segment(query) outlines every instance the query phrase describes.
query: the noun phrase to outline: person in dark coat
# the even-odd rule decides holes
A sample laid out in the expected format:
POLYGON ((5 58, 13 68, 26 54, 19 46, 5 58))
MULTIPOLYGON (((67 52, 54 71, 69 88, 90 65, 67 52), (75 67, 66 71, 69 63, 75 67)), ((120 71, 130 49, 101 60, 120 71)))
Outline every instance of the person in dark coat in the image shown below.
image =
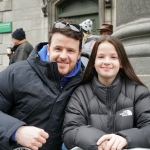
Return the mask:
POLYGON ((6 55, 9 57, 9 65, 19 61, 26 60, 33 49, 33 46, 27 41, 25 31, 21 28, 19 28, 15 30, 12 34, 12 41, 14 45, 11 49, 11 55, 10 53, 6 55))
POLYGON ((66 108, 66 112, 63 127, 63 140, 68 150, 74 147, 79 147, 84 150, 121 150, 124 148, 133 148, 137 147, 142 148, 150 148, 150 92, 148 88, 142 83, 136 75, 128 59, 127 55, 123 46, 120 40, 115 37, 111 36, 104 36, 95 43, 93 50, 87 66, 82 81, 82 85, 77 88, 72 95, 70 100, 66 108))
POLYGON ((17 62, 9 66, 3 71, 0 74, 0 150, 6 150, 19 149, 20 147, 25 149, 28 148, 34 150, 61 150, 62 144, 62 127, 64 116, 64 111, 67 104, 72 93, 75 89, 81 82, 85 66, 84 67, 81 61, 81 50, 83 34, 80 26, 72 20, 66 19, 61 19, 54 23, 53 27, 50 33, 49 43, 39 43, 31 53, 27 59, 23 61, 17 62))

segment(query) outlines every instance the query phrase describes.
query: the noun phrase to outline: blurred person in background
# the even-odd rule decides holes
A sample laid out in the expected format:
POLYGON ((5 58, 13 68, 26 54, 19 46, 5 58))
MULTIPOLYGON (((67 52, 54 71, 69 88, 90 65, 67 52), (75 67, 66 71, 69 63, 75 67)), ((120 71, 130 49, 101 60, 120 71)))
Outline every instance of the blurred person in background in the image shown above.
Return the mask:
POLYGON ((84 45, 83 50, 84 51, 91 51, 92 50, 97 39, 103 36, 107 35, 111 35, 113 32, 113 25, 104 23, 104 24, 101 25, 99 29, 96 30, 99 30, 99 35, 92 35, 88 37, 84 45))
POLYGON ((11 49, 11 51, 8 51, 7 49, 7 55, 9 58, 9 64, 12 64, 19 61, 26 60, 33 49, 33 46, 27 41, 25 31, 21 28, 17 29, 12 33, 12 41, 14 45, 11 49))
POLYGON ((96 30, 99 30, 99 34, 100 36, 111 35, 113 32, 113 25, 104 23, 105 24, 102 24, 100 28, 96 30))

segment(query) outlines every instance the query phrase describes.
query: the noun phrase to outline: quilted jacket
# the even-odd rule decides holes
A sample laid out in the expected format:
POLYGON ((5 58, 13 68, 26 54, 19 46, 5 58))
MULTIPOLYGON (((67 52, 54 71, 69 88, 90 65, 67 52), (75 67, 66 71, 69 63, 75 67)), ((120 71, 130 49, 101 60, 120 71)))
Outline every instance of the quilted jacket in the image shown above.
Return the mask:
POLYGON ((122 136, 126 138, 128 143, 127 148, 141 147, 146 148, 150 148, 150 92, 146 87, 133 82, 128 79, 122 78, 119 74, 111 86, 105 86, 101 84, 98 80, 96 76, 94 76, 91 82, 86 84, 82 85, 76 89, 71 98, 66 109, 66 111, 63 128, 64 128, 63 135, 63 140, 68 150, 76 146, 81 148, 84 150, 97 150, 96 142, 97 142, 99 138, 106 134, 114 133, 122 136))

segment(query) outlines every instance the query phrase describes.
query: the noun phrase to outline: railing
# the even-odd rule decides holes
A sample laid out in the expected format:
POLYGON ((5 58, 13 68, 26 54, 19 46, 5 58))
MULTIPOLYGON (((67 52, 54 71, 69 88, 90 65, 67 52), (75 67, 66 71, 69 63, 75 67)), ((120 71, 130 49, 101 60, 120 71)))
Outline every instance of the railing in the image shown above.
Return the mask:
MULTIPOLYGON (((133 148, 129 149, 122 149, 125 150, 150 150, 150 149, 146 148, 133 148)), ((75 147, 70 150, 84 150, 78 147, 75 147)))

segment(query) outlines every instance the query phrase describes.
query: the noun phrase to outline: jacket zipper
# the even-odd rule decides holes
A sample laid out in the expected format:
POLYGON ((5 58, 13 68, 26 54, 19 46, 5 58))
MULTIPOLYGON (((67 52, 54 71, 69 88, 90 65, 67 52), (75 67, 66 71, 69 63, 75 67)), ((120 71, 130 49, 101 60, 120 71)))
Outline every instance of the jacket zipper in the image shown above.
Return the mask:
MULTIPOLYGON (((60 80, 56 83, 59 89, 59 93, 56 99, 55 100, 55 101, 51 110, 49 119, 51 119, 51 115, 53 111, 53 109, 59 96, 60 96, 63 91, 64 89, 65 91, 65 87, 67 87, 68 82, 62 89, 59 84, 60 82, 60 80)), ((72 77, 69 82, 70 82, 74 79, 72 77)), ((74 83, 70 85, 70 88, 73 84, 74 85, 74 83)))
POLYGON ((108 116, 109 121, 108 119, 109 127, 109 132, 110 134, 114 132, 113 128, 114 124, 113 115, 111 104, 111 98, 110 93, 111 95, 111 90, 108 86, 107 88, 107 92, 108 94, 107 98, 108 104, 107 102, 108 106, 108 112, 109 118, 108 116))

